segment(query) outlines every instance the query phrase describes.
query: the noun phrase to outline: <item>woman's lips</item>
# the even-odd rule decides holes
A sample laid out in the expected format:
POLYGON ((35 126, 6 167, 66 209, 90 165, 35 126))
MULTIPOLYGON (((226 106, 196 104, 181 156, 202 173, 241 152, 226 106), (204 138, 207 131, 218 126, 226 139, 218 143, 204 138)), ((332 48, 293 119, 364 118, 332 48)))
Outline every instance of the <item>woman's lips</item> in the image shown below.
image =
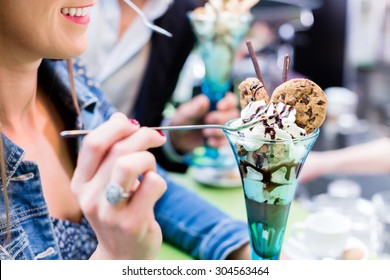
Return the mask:
POLYGON ((90 19, 89 10, 91 6, 86 6, 88 7, 77 7, 63 8, 61 9, 61 13, 64 17, 73 22, 77 24, 80 24, 85 25, 89 23, 90 19))

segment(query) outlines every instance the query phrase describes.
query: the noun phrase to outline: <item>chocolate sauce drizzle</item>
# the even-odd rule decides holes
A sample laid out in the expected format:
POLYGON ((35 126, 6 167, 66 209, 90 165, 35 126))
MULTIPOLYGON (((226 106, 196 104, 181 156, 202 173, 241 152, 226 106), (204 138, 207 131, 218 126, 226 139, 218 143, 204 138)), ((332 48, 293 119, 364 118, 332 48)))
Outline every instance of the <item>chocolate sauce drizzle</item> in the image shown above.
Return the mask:
MULTIPOLYGON (((291 171, 293 167, 297 166, 297 165, 294 161, 282 163, 271 167, 271 168, 267 169, 259 167, 256 166, 246 161, 242 160, 240 160, 240 167, 242 174, 246 174, 248 173, 247 169, 250 168, 262 174, 263 178, 261 181, 264 184, 263 189, 268 192, 272 192, 275 188, 285 185, 286 184, 275 183, 271 181, 271 177, 273 173, 284 167, 288 170, 287 171, 285 175, 285 179, 288 181, 291 175, 291 171)), ((297 174, 297 170, 296 168, 296 172, 297 174)))
MULTIPOLYGON (((268 124, 268 120, 276 119, 275 120, 275 124, 281 129, 285 128, 284 127, 282 120, 289 117, 290 113, 294 110, 294 107, 290 106, 283 105, 283 107, 279 114, 277 108, 277 104, 274 109, 272 114, 266 118, 261 118, 260 116, 259 123, 262 122, 264 127, 265 127, 265 135, 269 135, 272 140, 275 140, 276 134, 274 127, 272 127, 268 124)), ((243 124, 251 121, 257 117, 259 118, 258 114, 260 113, 258 112, 267 112, 272 103, 271 103, 266 106, 260 106, 256 108, 255 112, 243 120, 243 124)))

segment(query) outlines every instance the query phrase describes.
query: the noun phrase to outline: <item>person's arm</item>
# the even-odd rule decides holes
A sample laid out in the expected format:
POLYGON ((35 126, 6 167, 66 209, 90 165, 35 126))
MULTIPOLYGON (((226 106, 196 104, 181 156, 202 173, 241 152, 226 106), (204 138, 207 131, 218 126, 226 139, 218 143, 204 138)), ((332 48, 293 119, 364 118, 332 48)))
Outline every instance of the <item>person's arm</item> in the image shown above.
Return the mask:
POLYGON ((201 197, 173 181, 168 174, 158 167, 157 170, 159 175, 165 179, 167 183, 167 190, 162 197, 157 203, 155 209, 155 216, 162 229, 164 240, 186 252, 196 259, 225 259, 229 258, 246 259, 250 259, 248 227, 246 222, 231 218, 201 197))
POLYGON ((369 175, 382 174, 390 172, 390 138, 382 138, 367 143, 355 145, 346 148, 321 152, 311 152, 308 157, 300 175, 300 181, 303 182, 310 181, 321 176, 330 174, 335 175, 369 175))

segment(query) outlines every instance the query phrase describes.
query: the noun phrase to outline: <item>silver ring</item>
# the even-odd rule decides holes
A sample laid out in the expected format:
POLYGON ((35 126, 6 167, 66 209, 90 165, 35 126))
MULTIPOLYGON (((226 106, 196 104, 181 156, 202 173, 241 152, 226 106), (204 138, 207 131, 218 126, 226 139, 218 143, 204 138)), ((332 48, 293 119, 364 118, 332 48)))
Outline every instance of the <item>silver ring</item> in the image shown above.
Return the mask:
POLYGON ((109 182, 111 183, 108 183, 105 189, 105 195, 106 199, 110 204, 115 205, 116 205, 125 200, 129 199, 130 195, 130 193, 125 193, 121 185, 118 184, 113 182, 109 182))

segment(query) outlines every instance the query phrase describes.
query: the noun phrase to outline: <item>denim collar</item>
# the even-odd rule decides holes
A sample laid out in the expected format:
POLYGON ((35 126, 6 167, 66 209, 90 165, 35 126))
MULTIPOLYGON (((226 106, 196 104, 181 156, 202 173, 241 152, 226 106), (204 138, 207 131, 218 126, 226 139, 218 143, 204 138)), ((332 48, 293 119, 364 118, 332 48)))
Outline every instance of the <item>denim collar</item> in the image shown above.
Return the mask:
MULTIPOLYGON (((76 114, 71 94, 69 79, 66 61, 44 60, 43 61, 40 67, 41 68, 40 73, 42 76, 46 76, 46 80, 50 79, 56 83, 55 88, 57 93, 55 97, 69 109, 76 114)), ((74 70, 84 69, 84 71, 79 75, 75 72, 75 86, 77 94, 78 103, 81 111, 86 110, 92 112, 98 100, 89 87, 86 83, 86 79, 89 79, 88 74, 84 66, 86 66, 78 59, 74 59, 74 70)))
MULTIPOLYGON (((69 112, 69 117, 73 117, 75 120, 74 128, 81 128, 81 119, 77 115, 72 99, 66 62, 61 60, 45 60, 42 61, 39 70, 39 77, 42 77, 46 85, 52 86, 51 92, 57 93, 53 96, 53 100, 59 104, 62 104, 69 112)), ((7 181, 7 185, 23 159, 24 154, 24 150, 15 144, 5 135, 1 133, 3 141, 3 146, 5 157, 7 181)), ((84 110, 93 112, 99 99, 90 91, 92 90, 85 84, 86 75, 75 75, 75 86, 79 105, 82 112, 84 110)), ((3 188, 1 180, 0 181, 0 187, 3 188)), ((75 64, 79 63, 75 60, 75 64)))

